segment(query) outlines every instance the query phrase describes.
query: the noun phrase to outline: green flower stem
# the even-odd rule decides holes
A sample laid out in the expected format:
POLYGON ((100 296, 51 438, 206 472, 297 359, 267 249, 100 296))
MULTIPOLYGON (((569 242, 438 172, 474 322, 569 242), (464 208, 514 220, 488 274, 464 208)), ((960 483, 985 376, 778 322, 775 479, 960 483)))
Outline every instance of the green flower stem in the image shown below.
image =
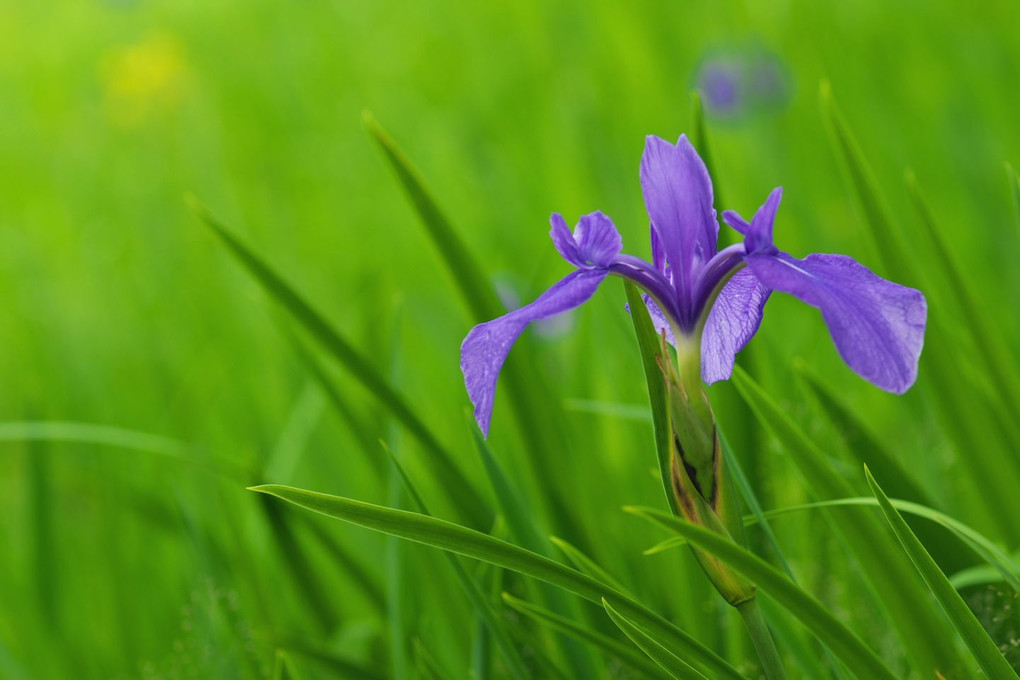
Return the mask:
POLYGON ((770 631, 758 605, 756 597, 735 606, 744 620, 749 634, 761 662, 767 680, 786 680, 787 676, 770 631))

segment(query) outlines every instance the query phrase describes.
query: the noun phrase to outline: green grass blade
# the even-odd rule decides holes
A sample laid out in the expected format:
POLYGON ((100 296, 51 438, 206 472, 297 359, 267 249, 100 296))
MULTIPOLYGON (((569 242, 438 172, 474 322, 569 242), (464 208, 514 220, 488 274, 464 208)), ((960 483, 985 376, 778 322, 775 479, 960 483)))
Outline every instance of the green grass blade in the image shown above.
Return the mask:
POLYGON ((297 680, 301 677, 295 671, 288 655, 282 650, 277 650, 275 660, 273 676, 273 680, 297 680))
POLYGON ((1005 165, 1010 186, 1010 190, 1014 200, 1015 216, 1018 235, 1020 237, 1020 178, 1012 166, 1008 163, 1005 165))
POLYGON ((357 662, 342 657, 332 650, 318 644, 308 641, 306 637, 275 635, 270 635, 270 642, 294 656, 299 656, 330 670, 330 677, 337 677, 352 680, 385 680, 386 676, 376 669, 366 667, 357 662))
MULTIPOLYGON (((886 519, 925 582, 976 659, 987 677, 993 680, 1016 680, 1018 676, 962 598, 937 565, 886 496, 867 468, 865 467, 867 479, 886 519)), ((922 612, 917 612, 918 616, 923 616, 922 612)))
POLYGON ((429 453, 437 477, 462 515, 470 523, 484 526, 491 523, 492 513, 475 488, 455 464, 446 450, 425 424, 420 420, 403 396, 398 393, 354 347, 338 333, 324 317, 320 314, 267 264, 235 235, 218 221, 201 205, 192 200, 192 208, 196 214, 221 240, 238 260, 254 277, 269 295, 298 322, 341 364, 379 400, 405 428, 421 442, 429 453))
MULTIPOLYGON (((459 293, 465 301, 474 322, 486 321, 502 315, 507 311, 499 299, 494 286, 486 276, 480 262, 470 251, 439 207, 411 162, 395 142, 367 111, 364 116, 366 128, 382 150, 415 208, 429 236, 442 257, 459 293)), ((518 369, 503 371, 500 382, 504 386, 529 454, 528 464, 534 469, 534 478, 542 492, 539 497, 541 503, 549 505, 549 516, 569 535, 581 535, 572 508, 560 501, 569 494, 557 484, 565 476, 559 472, 558 457, 544 452, 564 449, 562 429, 558 424, 558 402, 548 402, 540 409, 533 395, 545 392, 538 373, 530 368, 535 362, 517 362, 518 369)), ((515 351, 527 355, 527 342, 519 343, 515 351)))
MULTIPOLYGON (((1000 333, 995 330, 986 315, 981 312, 987 307, 981 304, 954 258, 931 209, 921 193, 915 175, 908 171, 906 178, 908 189, 923 226, 926 239, 932 244, 938 264, 930 270, 940 272, 947 280, 944 289, 955 301, 958 313, 963 317, 960 327, 970 335, 971 342, 980 349, 973 357, 984 365, 984 373, 999 394, 999 400, 989 400, 991 406, 1020 402, 1020 380, 1017 376, 1017 363, 1014 355, 1010 353, 1004 344, 1000 333)), ((1010 426, 1014 426, 1013 437, 1018 440, 1012 413, 999 415, 1010 426)))
MULTIPOLYGON (((901 551, 881 524, 865 515, 855 521, 838 524, 838 529, 848 540, 878 598, 879 603, 885 608, 904 643, 905 649, 923 674, 933 673, 937 669, 951 669, 958 665, 959 659, 952 644, 952 635, 943 622, 933 617, 917 618, 916 612, 924 610, 930 596, 917 580, 910 564, 904 560, 901 551)), ((831 465, 828 458, 758 384, 737 366, 733 375, 733 382, 761 425, 775 436, 796 466, 811 492, 820 500, 859 496, 853 488, 831 465)))
MULTIPOLYGON (((522 496, 506 476, 477 428, 471 427, 477 448, 499 506, 512 534, 521 546, 550 558, 552 550, 548 540, 538 528, 522 496)), ((566 638, 558 637, 558 646, 575 676, 595 679, 602 675, 595 660, 587 649, 566 638)), ((541 594, 543 603, 564 614, 580 615, 575 601, 567 598, 561 590, 545 585, 541 594)))
POLYGON ((688 661, 703 668, 714 677, 743 680, 741 674, 723 659, 657 614, 605 584, 566 566, 478 531, 440 519, 336 496, 278 485, 263 485, 250 490, 271 495, 310 510, 367 528, 490 563, 557 586, 592 602, 600 603, 604 596, 620 612, 643 627, 663 645, 685 655, 688 661))
POLYGON ((707 678, 648 635, 639 627, 615 610, 604 598, 602 603, 607 613, 612 620, 629 639, 671 677, 680 680, 708 680, 707 678))
POLYGON ((765 534, 768 543, 783 570, 791 580, 795 580, 794 576, 765 515, 762 507, 738 459, 732 451, 723 432, 719 429, 718 433, 724 456, 733 479, 744 500, 746 505, 756 519, 765 534))
POLYGON ((653 678, 669 678, 657 665, 652 663, 644 656, 635 652, 631 647, 623 644, 575 621, 562 616, 531 603, 514 597, 507 593, 502 593, 503 601, 512 609, 553 629, 571 636, 577 640, 590 645, 602 653, 621 662, 643 675, 653 678))
POLYGON ((662 346, 661 339, 656 332, 640 291, 632 282, 624 282, 632 322, 639 346, 648 392, 661 480, 668 506, 676 515, 675 501, 669 486, 671 448, 669 419, 664 384, 661 370, 658 363, 662 346))
POLYGON ((878 182, 857 141, 836 104, 828 81, 823 81, 820 88, 820 98, 823 115, 829 129, 838 159, 862 210, 866 225, 875 243, 885 271, 901 282, 916 285, 918 278, 911 265, 914 260, 907 254, 890 217, 890 211, 884 203, 878 182))
MULTIPOLYGON (((486 626, 509 669, 510 675, 521 680, 528 678, 526 666, 517 649, 507 635, 505 629, 497 619, 497 613, 489 603, 481 587, 470 575, 458 557, 446 551, 444 555, 454 572, 478 617, 486 626)), ((390 459, 417 509, 426 516, 431 516, 426 504, 397 458, 390 451, 390 459)))
POLYGON ((659 524, 684 537, 721 560, 744 575, 793 615, 825 644, 849 669, 860 677, 875 680, 882 678, 892 680, 896 676, 856 634, 832 615, 826 607, 765 561, 718 534, 655 510, 642 508, 626 508, 627 511, 659 524))
POLYGON ((479 264, 436 203, 417 170, 391 137, 385 132, 370 113, 366 111, 363 115, 365 127, 383 152, 420 217, 431 239, 448 265, 448 269, 473 316, 478 320, 488 320, 504 314, 505 310, 498 297, 492 284, 479 264))
POLYGON ((601 582, 609 585, 618 591, 632 597, 630 591, 589 557, 576 547, 564 540, 555 536, 551 536, 550 540, 569 560, 576 569, 601 582))
MULTIPOLYGON (((953 533, 964 543, 974 550, 990 567, 998 572, 999 580, 1005 580, 1015 591, 1020 592, 1020 563, 986 537, 967 525, 943 513, 923 505, 900 499, 891 499, 890 502, 898 511, 928 520, 943 527, 953 533)), ((872 497, 856 497, 829 500, 774 509, 764 512, 762 517, 748 515, 744 517, 745 525, 752 525, 764 518, 776 518, 789 514, 813 509, 855 506, 878 507, 878 502, 872 497)), ((688 544, 686 540, 678 537, 672 537, 645 551, 645 554, 654 554, 672 548, 688 544)))

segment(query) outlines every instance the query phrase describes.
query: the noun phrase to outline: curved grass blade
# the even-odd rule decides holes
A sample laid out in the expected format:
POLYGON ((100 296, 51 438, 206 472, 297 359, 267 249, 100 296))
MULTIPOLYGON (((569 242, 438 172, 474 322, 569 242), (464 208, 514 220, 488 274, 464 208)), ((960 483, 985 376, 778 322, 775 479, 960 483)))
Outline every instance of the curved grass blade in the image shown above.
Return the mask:
MULTIPOLYGON (((509 669, 511 676, 520 680, 525 680, 529 677, 525 664, 518 651, 506 634, 505 630, 497 620, 497 613, 489 603, 482 589, 470 575, 458 557, 446 551, 444 555, 451 566, 477 615, 486 626, 509 669)), ((431 516, 428 508, 396 456, 387 448, 392 463, 409 493, 414 504, 424 516, 431 516)))
POLYGON ((705 669, 713 678, 743 680, 743 676, 726 661, 660 616, 609 586, 566 566, 478 531, 440 519, 336 496, 278 485, 264 485, 250 488, 257 492, 272 495, 306 509, 391 535, 490 563, 557 586, 592 602, 600 603, 604 597, 619 611, 646 630, 665 646, 685 654, 689 662, 705 669))
POLYGON ((392 413, 395 418, 423 444, 431 459, 432 468, 451 499, 468 523, 484 526, 491 523, 492 514, 487 505, 432 432, 417 416, 407 402, 350 343, 339 334, 324 317, 320 314, 267 264, 235 235, 212 216, 201 204, 192 198, 190 202, 193 211, 220 239, 253 276, 269 295, 298 322, 341 364, 392 413))
POLYGON ((555 630, 566 634, 597 649, 602 653, 618 660, 625 665, 645 676, 662 679, 668 677, 657 665, 652 663, 644 656, 635 652, 632 648, 579 623, 504 592, 502 596, 505 603, 514 610, 555 630))
POLYGON ((677 680, 709 680, 704 676, 649 636, 639 627, 628 620, 613 608, 604 598, 602 604, 611 619, 630 640, 669 675, 677 680))
POLYGON ((566 541, 555 536, 551 536, 550 540, 570 561, 575 568, 598 581, 608 584, 621 593, 633 598, 629 590, 590 558, 577 548, 566 541))
MULTIPOLYGON (((905 500, 890 499, 891 505, 899 511, 931 521, 954 533, 957 537, 974 550, 990 567, 998 572, 1000 579, 1006 581, 1015 591, 1020 592, 1020 564, 1004 551, 980 533, 963 523, 945 514, 931 508, 905 500)), ((764 518, 773 518, 810 509, 855 506, 864 506, 877 507, 879 504, 876 499, 868 497, 859 497, 823 501, 773 509, 763 513, 764 518)), ((673 537, 658 544, 644 553, 653 554, 671 548, 686 545, 687 541, 681 538, 673 537)), ((761 520, 756 516, 748 515, 743 518, 746 525, 752 525, 761 520)))
POLYGON ((682 536, 743 574, 793 615, 814 634, 853 672, 861 678, 893 680, 896 676, 858 636, 830 613, 826 607, 765 561, 720 535, 653 509, 628 507, 626 511, 661 525, 682 536))
MULTIPOLYGON (((937 669, 956 668, 960 659, 953 644, 951 631, 936 617, 917 618, 916 612, 924 610, 930 600, 927 590, 917 582, 916 575, 885 527, 874 518, 864 515, 853 521, 835 525, 846 538, 862 566, 862 573, 873 588, 880 604, 888 613, 904 644, 904 648, 922 674, 929 675, 937 669)), ((765 430, 772 433, 797 467, 813 495, 822 500, 857 496, 849 482, 836 472, 825 455, 804 433, 783 409, 738 365, 733 372, 733 383, 765 430)))
POLYGON ((886 496, 867 468, 864 469, 867 479, 887 521, 929 588, 972 653, 987 677, 993 680, 1017 680, 1018 676, 962 598, 937 565, 886 496))
MULTIPOLYGON (((472 427, 473 438, 500 508, 512 534, 521 546, 550 558, 552 550, 549 542, 539 530, 520 493, 506 476, 477 428, 472 427)), ((574 676, 594 679, 601 676, 598 665, 586 648, 569 639, 557 637, 558 645, 574 676)), ((561 590, 543 584, 541 596, 543 603, 559 612, 575 616, 580 614, 576 601, 567 598, 561 590)))

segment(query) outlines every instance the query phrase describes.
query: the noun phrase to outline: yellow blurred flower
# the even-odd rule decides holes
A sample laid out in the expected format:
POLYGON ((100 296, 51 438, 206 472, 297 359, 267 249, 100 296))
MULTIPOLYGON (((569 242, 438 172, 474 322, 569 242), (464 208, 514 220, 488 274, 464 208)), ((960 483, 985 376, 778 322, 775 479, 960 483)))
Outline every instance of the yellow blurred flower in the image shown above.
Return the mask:
POLYGON ((186 95, 188 82, 188 67, 185 52, 180 42, 173 37, 165 34, 152 34, 138 43, 110 50, 103 58, 99 66, 105 92, 105 100, 108 114, 114 121, 127 126, 137 125, 154 115, 176 109, 186 95))

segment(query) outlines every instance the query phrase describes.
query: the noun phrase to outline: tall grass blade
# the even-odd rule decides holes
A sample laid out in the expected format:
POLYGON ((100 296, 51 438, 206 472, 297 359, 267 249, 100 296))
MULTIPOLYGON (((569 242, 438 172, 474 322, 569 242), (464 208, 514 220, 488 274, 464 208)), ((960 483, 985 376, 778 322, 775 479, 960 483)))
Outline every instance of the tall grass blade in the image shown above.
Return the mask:
POLYGON ((609 586, 566 566, 478 531, 440 519, 336 496, 278 485, 264 485, 250 488, 260 493, 268 494, 310 510, 364 527, 490 563, 557 586, 592 602, 601 603, 603 596, 615 608, 643 628, 659 642, 685 656, 685 660, 704 669, 714 678, 743 680, 741 674, 726 661, 660 616, 609 586))
MULTIPOLYGON (((478 617, 486 626, 509 669, 511 676, 523 680, 529 677, 526 666, 518 651, 506 634, 505 629, 497 619, 497 613, 489 603, 483 590, 455 555, 447 552, 444 555, 454 572, 478 617)), ((390 452, 390 458, 393 465, 419 512, 426 516, 431 516, 427 506, 396 456, 390 452)))
POLYGON ((273 676, 273 680, 299 680, 300 676, 295 671, 288 655, 282 650, 277 650, 275 660, 273 676))
MULTIPOLYGON (((908 653, 923 674, 933 673, 937 669, 956 668, 958 660, 951 642, 952 636, 940 620, 933 617, 917 619, 916 612, 923 610, 929 600, 928 594, 918 583, 910 565, 902 559, 902 553, 882 525, 865 515, 852 522, 839 523, 838 528, 848 540, 863 568, 863 572, 893 621, 908 653)), ((812 493, 821 500, 858 496, 850 484, 832 468, 827 457, 761 387, 738 366, 733 373, 733 382, 761 425, 776 437, 797 467, 812 493)))
POLYGON ((377 122, 370 112, 365 111, 363 115, 364 126, 383 152, 420 217, 431 239, 447 264, 447 268, 473 316, 478 320, 487 320, 501 315, 506 312, 491 282, 480 265, 432 197, 419 174, 405 154, 377 122))
POLYGON ((856 634, 832 615, 826 607, 765 561, 727 539, 711 531, 652 509, 640 508, 625 508, 629 512, 659 524, 680 535, 721 560, 744 575, 792 614, 815 635, 853 672, 861 678, 893 680, 896 676, 856 634))
POLYGON ((906 251, 898 235, 899 231, 889 217, 890 212, 883 200, 878 182, 857 141, 836 104, 829 81, 822 81, 820 88, 820 98, 823 115, 831 136, 838 158, 860 207, 871 235, 875 241, 884 270, 892 275, 898 281, 914 285, 918 284, 918 277, 911 264, 914 260, 906 251))
MULTIPOLYGON (((986 314, 981 312, 987 307, 981 303, 958 265, 928 204, 921 192, 914 174, 908 171, 906 178, 908 189, 920 219, 926 239, 931 243, 939 265, 930 269, 941 273, 946 279, 945 291, 954 298, 957 311, 962 317, 961 329, 968 334, 973 345, 977 350, 974 359, 984 365, 984 373, 999 394, 999 399, 988 400, 991 407, 1020 403, 1020 379, 1017 372, 1018 366, 1015 355, 1008 351, 999 332, 994 329, 986 314)), ((1019 441, 1013 414, 1008 412, 999 414, 1014 440, 1019 441)))
POLYGON ((607 613, 612 620, 629 639, 672 678, 679 680, 709 680, 704 676, 655 640, 647 635, 643 630, 616 611, 604 598, 602 603, 607 613))
POLYGON ((632 648, 602 634, 584 625, 504 592, 502 596, 505 603, 517 612, 553 629, 571 636, 577 640, 591 646, 609 657, 614 658, 638 673, 651 678, 669 678, 657 665, 652 663, 644 656, 635 652, 632 648))
POLYGON ((987 677, 993 680, 1016 680, 1018 676, 962 598, 931 557, 884 493, 866 466, 865 469, 867 479, 886 519, 925 582, 976 659, 987 677))
MULTIPOLYGON (((364 122, 367 130, 382 150, 419 215, 427 233, 442 257, 459 293, 463 297, 474 323, 490 320, 506 313, 505 309, 479 260, 472 254, 434 199, 414 166, 392 138, 385 132, 370 113, 364 112, 364 122)), ((535 362, 517 363, 518 369, 502 371, 501 383, 506 390, 528 452, 528 463, 534 471, 534 480, 542 491, 541 502, 549 505, 550 518, 571 535, 580 535, 580 528, 573 515, 572 509, 560 500, 567 496, 557 483, 565 476, 557 471, 559 456, 545 455, 548 450, 563 450, 564 446, 562 428, 558 426, 558 402, 547 400, 540 409, 533 395, 546 392, 536 371, 530 368, 535 362)), ((527 343, 519 343, 516 353, 528 353, 527 343)))
POLYGON ((1015 215, 1015 219, 1017 230, 1017 235, 1020 236, 1020 177, 1008 162, 1005 165, 1010 186, 1010 190, 1014 200, 1015 215))
POLYGON ((568 559, 575 568, 598 581, 608 584, 618 591, 629 596, 633 597, 629 590, 589 557, 576 547, 564 540, 555 536, 551 536, 550 540, 568 559))
MULTIPOLYGON (((471 427, 475 442, 499 506, 512 534, 521 546, 549 558, 552 551, 549 541, 536 525, 522 496, 506 476, 477 428, 471 427)), ((575 676, 595 679, 602 675, 595 660, 587 649, 566 638, 560 637, 556 641, 575 676)), ((541 595, 543 602, 558 612, 578 617, 580 613, 575 601, 567 598, 561 590, 543 584, 541 595)))
POLYGON ((484 526, 491 523, 492 513, 473 485, 454 463, 448 453, 435 436, 414 412, 404 397, 388 384, 384 377, 307 302, 265 262, 227 228, 220 223, 199 203, 192 201, 191 205, 196 214, 221 240, 238 260, 254 277, 270 296, 277 302, 342 365, 369 390, 392 415, 423 444, 430 457, 431 466, 452 501, 468 523, 484 526))

